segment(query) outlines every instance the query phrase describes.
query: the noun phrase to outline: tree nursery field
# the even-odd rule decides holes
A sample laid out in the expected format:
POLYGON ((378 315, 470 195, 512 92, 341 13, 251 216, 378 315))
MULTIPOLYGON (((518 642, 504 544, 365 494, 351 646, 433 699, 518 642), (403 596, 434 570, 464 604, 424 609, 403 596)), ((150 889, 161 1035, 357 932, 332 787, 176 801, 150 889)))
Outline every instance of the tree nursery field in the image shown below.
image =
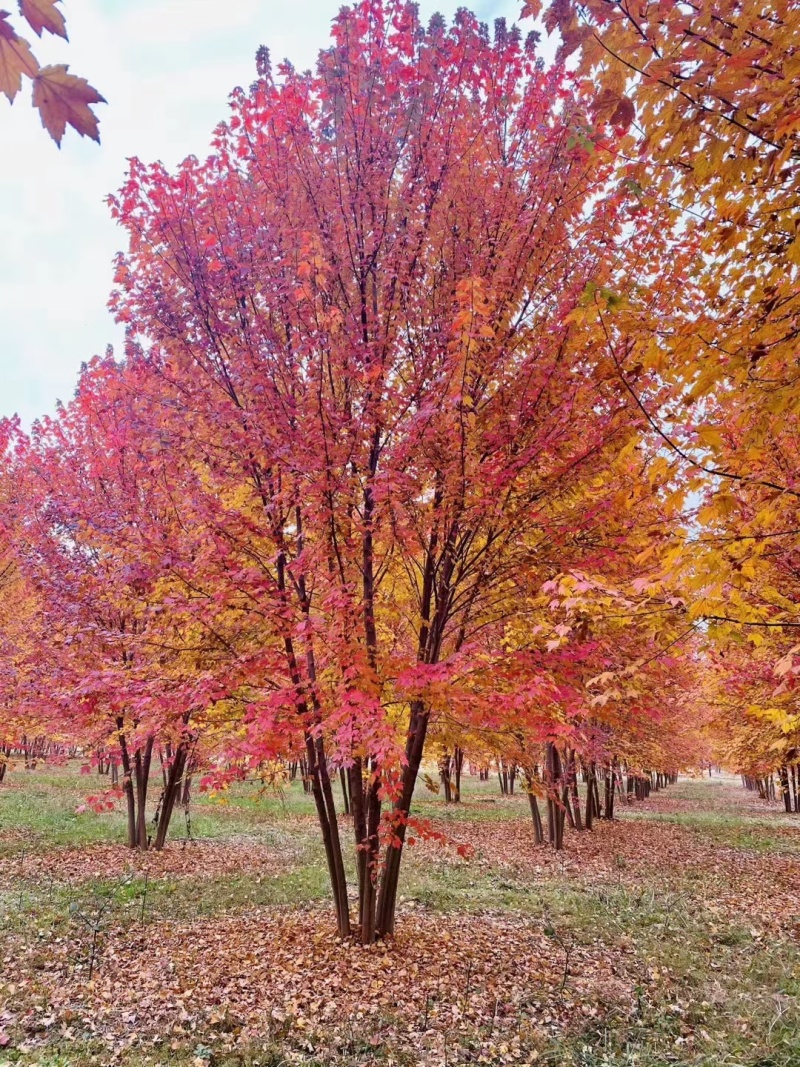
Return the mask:
MULTIPOLYGON (((800 3, 764 0, 525 0, 516 25, 458 9, 450 19, 406 0, 358 0, 337 13, 314 68, 302 71, 255 41, 251 84, 234 88, 208 143, 175 165, 128 155, 107 209, 121 248, 110 263, 108 304, 122 343, 83 362, 73 395, 39 418, 0 419, 0 1065, 507 1064, 771 1067, 800 1066, 800 607, 800 3)), ((36 38, 67 37, 60 0, 24 0, 0 17, 0 91, 12 102, 29 85, 45 151, 99 135, 100 90, 62 64, 40 65, 36 38)))
MULTIPOLYGON (((536 846, 526 795, 501 796, 497 778, 466 777, 459 805, 424 789, 418 804, 449 843, 422 843, 410 849, 399 887, 397 938, 374 946, 343 945, 330 922, 324 855, 316 837, 313 804, 299 781, 265 791, 260 783, 241 783, 223 798, 199 798, 165 850, 138 854, 125 847, 123 814, 74 814, 87 787, 73 760, 68 765, 18 772, 0 799, 0 1043, 0 1063, 57 1065, 112 1064, 492 1064, 791 1065, 800 1063, 800 818, 750 794, 732 777, 684 779, 641 800, 623 801, 614 821, 602 821, 561 852, 536 846), (463 841, 475 849, 465 860, 454 847, 463 841)), ((357 897, 357 874, 350 868, 347 888, 357 897)))

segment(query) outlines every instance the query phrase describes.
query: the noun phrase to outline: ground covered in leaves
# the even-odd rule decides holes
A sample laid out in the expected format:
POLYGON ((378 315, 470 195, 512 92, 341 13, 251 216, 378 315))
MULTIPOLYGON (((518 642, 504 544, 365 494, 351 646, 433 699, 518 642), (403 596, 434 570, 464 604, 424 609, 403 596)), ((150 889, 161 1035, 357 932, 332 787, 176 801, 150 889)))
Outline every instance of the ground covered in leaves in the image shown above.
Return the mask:
POLYGON ((425 792, 418 804, 454 845, 425 844, 410 850, 402 881, 396 940, 368 948, 337 942, 331 921, 324 866, 310 803, 297 782, 276 796, 242 785, 226 801, 198 798, 189 828, 176 820, 172 842, 162 855, 133 856, 122 844, 122 816, 75 813, 88 786, 76 766, 10 772, 0 794, 0 1065, 152 1065, 406 1064, 735 1065, 762 1067, 800 1066, 800 820, 748 795, 733 778, 685 780, 644 802, 623 806, 618 821, 569 838, 561 855, 533 845, 525 797, 501 798, 494 782, 468 781, 463 804, 448 806, 425 792), (462 859, 454 847, 464 841, 476 847, 471 860, 462 859))

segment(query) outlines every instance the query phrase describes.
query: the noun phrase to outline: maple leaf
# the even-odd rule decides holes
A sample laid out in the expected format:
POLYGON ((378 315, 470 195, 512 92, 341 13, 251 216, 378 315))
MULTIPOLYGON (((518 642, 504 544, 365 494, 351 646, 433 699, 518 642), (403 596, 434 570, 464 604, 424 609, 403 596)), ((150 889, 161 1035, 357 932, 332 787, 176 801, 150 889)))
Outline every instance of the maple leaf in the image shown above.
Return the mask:
POLYGON ((19 0, 19 8, 22 15, 36 34, 41 37, 43 29, 67 40, 66 24, 62 12, 55 6, 60 0, 19 0))
POLYGON ((635 108, 631 99, 627 95, 622 95, 619 100, 618 104, 611 117, 611 125, 626 129, 631 125, 635 118, 635 108))
POLYGON ((23 74, 33 79, 39 71, 39 65, 27 42, 18 36, 8 21, 9 15, 8 11, 0 11, 0 89, 12 103, 20 89, 23 74))
POLYGON ((68 123, 82 136, 88 136, 99 143, 98 120, 89 105, 105 102, 104 98, 84 79, 68 73, 68 66, 61 64, 42 68, 34 79, 33 103, 39 110, 43 125, 59 146, 68 123))

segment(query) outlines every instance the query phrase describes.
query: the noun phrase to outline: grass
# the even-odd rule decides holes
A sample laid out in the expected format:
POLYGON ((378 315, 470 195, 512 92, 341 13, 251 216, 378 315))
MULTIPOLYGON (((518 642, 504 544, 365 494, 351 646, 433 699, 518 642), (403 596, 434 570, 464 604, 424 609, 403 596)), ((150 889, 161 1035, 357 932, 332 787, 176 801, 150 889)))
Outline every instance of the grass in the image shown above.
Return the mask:
MULTIPOLYGON (((21 850, 62 846, 80 847, 96 843, 123 843, 126 837, 126 821, 122 810, 99 814, 91 811, 78 813, 88 794, 103 792, 108 780, 95 775, 78 775, 74 762, 71 766, 54 768, 47 773, 40 771, 18 771, 8 786, 0 791, 0 856, 21 850), (12 838, 4 838, 3 830, 16 831, 12 838)), ((300 783, 292 783, 291 787, 273 795, 263 792, 256 784, 238 786, 224 795, 212 797, 202 793, 194 798, 191 820, 192 837, 211 839, 228 837, 234 832, 261 831, 270 820, 283 822, 298 815, 314 816, 313 801, 303 793, 300 783)), ((186 837, 187 831, 181 812, 177 810, 171 828, 171 839, 175 841, 186 837)), ((151 779, 150 794, 154 803, 160 788, 160 780, 155 776, 151 779)))

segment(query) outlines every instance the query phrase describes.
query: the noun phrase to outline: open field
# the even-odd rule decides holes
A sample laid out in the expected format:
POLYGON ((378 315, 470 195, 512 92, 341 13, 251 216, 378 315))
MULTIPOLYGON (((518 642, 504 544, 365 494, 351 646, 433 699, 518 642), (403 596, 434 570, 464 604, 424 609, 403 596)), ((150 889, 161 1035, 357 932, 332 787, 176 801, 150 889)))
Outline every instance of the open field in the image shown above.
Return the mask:
POLYGON ((496 783, 467 780, 464 804, 448 806, 428 792, 419 804, 453 840, 476 846, 472 860, 460 859, 454 848, 425 844, 411 849, 403 872, 397 941, 365 949, 336 943, 312 806, 297 782, 278 795, 241 785, 224 801, 203 796, 194 804, 190 841, 178 819, 167 851, 139 857, 124 849, 122 815, 75 814, 89 784, 74 765, 11 773, 0 795, 0 1064, 76 1065, 93 1064, 385 1064, 530 1063, 596 1065, 714 1064, 783 1067, 800 1063, 800 820, 752 798, 732 779, 688 780, 621 811, 619 821, 570 838, 564 854, 534 848, 525 797, 499 798, 496 783))

